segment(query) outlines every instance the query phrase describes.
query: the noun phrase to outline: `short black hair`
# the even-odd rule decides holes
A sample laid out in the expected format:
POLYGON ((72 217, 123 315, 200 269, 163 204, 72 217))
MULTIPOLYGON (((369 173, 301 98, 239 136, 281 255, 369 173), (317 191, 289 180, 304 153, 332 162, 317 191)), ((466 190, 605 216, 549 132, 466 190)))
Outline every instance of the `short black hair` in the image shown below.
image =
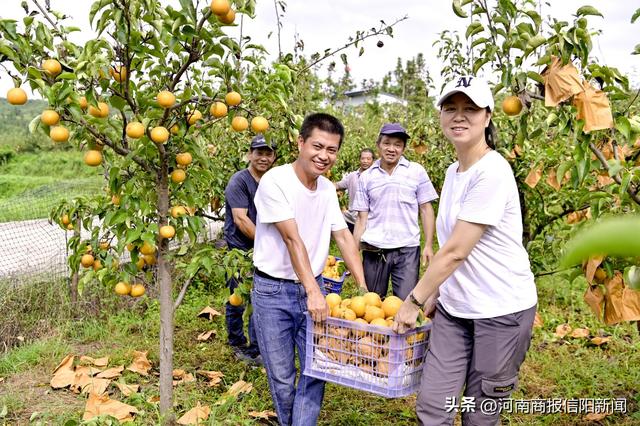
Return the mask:
POLYGON ((375 158, 375 154, 373 150, 370 148, 363 148, 360 152, 360 156, 364 153, 369 153, 371 154, 373 158, 375 158))
POLYGON ((310 136, 314 129, 318 129, 332 134, 340 135, 339 146, 341 146, 344 136, 344 128, 340 120, 330 114, 322 113, 313 113, 306 116, 300 129, 300 136, 304 141, 310 136))

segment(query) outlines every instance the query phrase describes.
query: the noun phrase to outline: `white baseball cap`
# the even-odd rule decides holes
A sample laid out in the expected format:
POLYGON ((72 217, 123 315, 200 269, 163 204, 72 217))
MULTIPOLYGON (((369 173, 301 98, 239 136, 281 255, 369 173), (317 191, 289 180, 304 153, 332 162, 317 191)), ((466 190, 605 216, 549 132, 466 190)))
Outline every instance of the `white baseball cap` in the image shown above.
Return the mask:
POLYGON ((457 76, 445 86, 435 106, 440 107, 445 100, 450 96, 456 93, 465 93, 479 108, 489 108, 492 112, 494 108, 494 98, 486 80, 473 76, 457 76))

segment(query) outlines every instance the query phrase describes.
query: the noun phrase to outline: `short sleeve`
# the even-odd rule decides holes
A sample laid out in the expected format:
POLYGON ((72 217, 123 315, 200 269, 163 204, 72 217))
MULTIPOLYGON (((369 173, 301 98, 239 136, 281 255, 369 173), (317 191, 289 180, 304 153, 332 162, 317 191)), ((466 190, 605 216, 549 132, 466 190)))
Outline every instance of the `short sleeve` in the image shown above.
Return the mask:
POLYGON ((344 175, 342 179, 335 184, 337 189, 343 190, 348 188, 348 184, 351 177, 351 175, 355 172, 351 172, 349 173, 344 175))
POLYGON ((332 232, 347 228, 347 225, 339 205, 338 197, 334 194, 331 199, 329 206, 329 210, 328 214, 330 215, 331 227, 332 232))
POLYGON ((287 198, 283 189, 276 181, 273 174, 266 173, 260 180, 254 201, 257 212, 257 220, 261 223, 273 223, 280 222, 294 218, 294 213, 292 205, 287 198))
POLYGON ((470 181, 466 192, 461 201, 461 208, 457 218, 472 223, 476 223, 494 226, 498 225, 502 219, 506 208, 508 197, 508 177, 503 175, 502 170, 497 168, 493 170, 485 169, 481 171, 470 181))
POLYGON ((369 211, 369 197, 367 191, 366 192, 367 179, 365 174, 361 174, 358 180, 357 191, 351 208, 356 211, 369 211))
POLYGON ((230 180, 225 190, 225 198, 230 208, 241 208, 248 209, 250 205, 250 196, 248 188, 245 182, 240 177, 240 175, 236 174, 230 180))
POLYGON ((436 200, 438 196, 437 192, 434 187, 425 169, 421 166, 419 166, 419 171, 417 175, 418 179, 418 182, 416 194, 416 198, 419 205, 436 200))

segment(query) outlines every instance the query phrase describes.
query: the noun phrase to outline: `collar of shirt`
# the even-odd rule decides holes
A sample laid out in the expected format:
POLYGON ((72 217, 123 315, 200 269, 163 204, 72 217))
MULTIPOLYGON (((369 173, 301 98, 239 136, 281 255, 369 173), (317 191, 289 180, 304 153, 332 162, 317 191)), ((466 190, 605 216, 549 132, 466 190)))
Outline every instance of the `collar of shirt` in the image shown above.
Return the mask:
MULTIPOLYGON (((403 156, 401 156, 399 161, 394 170, 399 166, 409 167, 410 162, 403 156)), ((382 170, 380 164, 380 159, 377 159, 370 168, 372 169, 376 168, 382 170)))

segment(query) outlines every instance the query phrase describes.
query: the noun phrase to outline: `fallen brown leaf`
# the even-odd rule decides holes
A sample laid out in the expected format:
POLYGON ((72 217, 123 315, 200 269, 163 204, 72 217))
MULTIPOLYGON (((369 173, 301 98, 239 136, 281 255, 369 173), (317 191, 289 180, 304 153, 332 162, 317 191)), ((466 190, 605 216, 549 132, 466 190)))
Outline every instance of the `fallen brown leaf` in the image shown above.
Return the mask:
POLYGON ((600 421, 607 417, 610 413, 603 412, 601 413, 590 413, 585 416, 584 419, 588 421, 600 421))
POLYGON ((151 364, 147 358, 147 351, 134 351, 134 359, 131 364, 127 368, 127 370, 135 372, 142 375, 147 376, 151 368, 151 364))
POLYGON ((572 327, 568 324, 561 324, 556 327, 555 335, 561 338, 565 337, 566 335, 572 331, 572 327))
POLYGON ((119 382, 114 382, 115 384, 122 393, 125 396, 129 396, 134 393, 136 393, 139 391, 140 385, 136 384, 130 385, 125 383, 119 382))
POLYGON ((121 376, 121 374, 124 370, 124 366, 122 364, 121 366, 115 367, 105 370, 97 375, 96 377, 100 378, 104 378, 111 379, 121 376))
POLYGON ((226 394, 233 396, 238 396, 242 393, 250 393, 253 387, 251 383, 246 382, 242 380, 240 380, 235 383, 227 390, 226 394))
POLYGON ((222 377, 224 377, 223 373, 218 371, 214 371, 198 370, 196 373, 206 377, 209 379, 208 386, 212 387, 217 386, 218 386, 221 381, 222 377))
POLYGON ((236 398, 243 393, 250 393, 253 387, 251 383, 246 382, 242 380, 240 380, 235 383, 216 401, 215 405, 221 405, 225 403, 228 399, 232 398, 236 398))
POLYGON ((182 375, 177 379, 173 380, 173 386, 176 386, 180 384, 195 382, 196 380, 192 374, 190 373, 185 373, 182 375))
POLYGON ((207 306, 196 316, 206 318, 210 320, 217 316, 221 316, 222 314, 218 311, 208 306, 207 306))
POLYGON ((151 396, 147 398, 147 402, 151 404, 155 404, 159 403, 160 399, 160 397, 158 396, 151 396))
POLYGON ((83 363, 87 364, 91 364, 97 367, 105 367, 108 365, 109 361, 109 357, 104 357, 95 359, 89 356, 81 356, 80 358, 80 362, 83 363))
POLYGON ((73 355, 67 355, 53 371, 53 376, 50 382, 50 386, 55 389, 60 388, 64 388, 73 384, 75 380, 74 362, 75 356, 73 355))
POLYGON ((251 411, 247 414, 250 416, 257 419, 262 419, 267 420, 270 418, 277 418, 277 414, 273 411, 269 410, 259 411, 251 411))
POLYGON ((183 425, 196 425, 207 420, 210 414, 210 409, 209 405, 201 406, 199 401, 196 406, 190 410, 177 420, 177 423, 183 425))
POLYGON ((575 328, 571 333, 571 337, 576 338, 588 338, 589 336, 589 329, 587 328, 575 328))
POLYGON ((122 422, 127 421, 133 421, 133 414, 139 411, 134 407, 115 400, 110 399, 108 395, 98 395, 94 393, 90 393, 88 398, 83 417, 85 421, 101 415, 110 415, 122 422))
POLYGON ((591 343, 592 343, 597 346, 600 346, 604 344, 609 342, 611 338, 609 337, 603 337, 597 336, 591 339, 591 343))
POLYGON ((214 330, 211 330, 201 333, 197 336, 197 340, 200 341, 205 341, 209 340, 210 337, 216 333, 216 331, 214 330))
POLYGON ((533 324, 533 328, 538 328, 543 327, 544 323, 544 322, 539 312, 536 312, 535 315, 533 324))
POLYGON ((76 365, 75 370, 76 375, 79 374, 86 374, 89 376, 94 376, 102 372, 102 370, 96 367, 92 366, 77 366, 76 365))
POLYGON ((88 381, 81 386, 81 393, 93 393, 99 395, 105 394, 106 390, 111 382, 112 381, 108 379, 94 378, 89 378, 88 381))

